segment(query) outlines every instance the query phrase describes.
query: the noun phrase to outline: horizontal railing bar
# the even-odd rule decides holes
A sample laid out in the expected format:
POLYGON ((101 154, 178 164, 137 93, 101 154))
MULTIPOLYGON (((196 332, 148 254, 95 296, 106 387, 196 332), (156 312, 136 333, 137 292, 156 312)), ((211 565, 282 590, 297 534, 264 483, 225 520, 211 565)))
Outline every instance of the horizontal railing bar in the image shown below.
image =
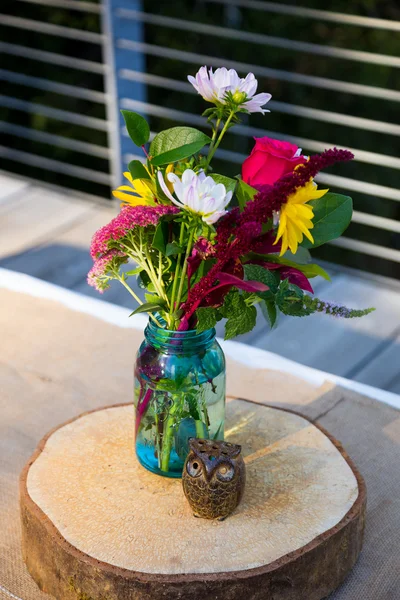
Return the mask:
POLYGON ((106 147, 77 140, 38 130, 0 121, 0 131, 15 136, 67 149, 77 152, 106 159, 110 158, 111 154, 110 150, 106 147))
MULTIPOLYGON (((183 121, 196 125, 205 126, 205 120, 200 116, 174 109, 166 108, 160 106, 129 99, 121 99, 121 106, 124 108, 131 108, 143 111, 153 115, 168 118, 172 120, 183 121)), ((333 144, 331 143, 312 140, 295 136, 283 135, 278 133, 243 125, 239 125, 229 132, 238 135, 260 137, 264 136, 273 137, 295 143, 310 150, 321 152, 333 144)), ((356 161, 368 163, 391 168, 400 169, 400 158, 390 156, 346 147, 349 150, 354 153, 356 161)), ((344 148, 339 145, 338 148, 344 148)))
POLYGON ((356 223, 365 225, 384 230, 391 231, 396 233, 400 233, 400 221, 393 219, 378 216, 373 214, 360 212, 353 210, 352 221, 356 223))
POLYGON ((400 201, 400 190, 398 189, 357 180, 341 176, 323 173, 318 175, 316 179, 320 182, 327 185, 338 187, 343 190, 353 191, 391 200, 400 201))
POLYGON ((219 4, 235 5, 240 7, 293 16, 314 19, 321 21, 329 21, 349 25, 396 31, 400 31, 400 22, 377 18, 367 17, 323 10, 314 9, 271 2, 267 2, 256 0, 206 0, 204 1, 219 4))
POLYGON ((25 30, 42 33, 59 37, 63 37, 86 42, 98 44, 102 44, 104 40, 103 34, 95 33, 73 28, 56 25, 35 20, 6 15, 2 15, 1 18, 0 24, 25 30))
POLYGON ((53 7, 64 8, 70 10, 75 10, 79 11, 95 13, 100 14, 102 10, 102 6, 93 2, 87 2, 83 0, 19 0, 17 1, 48 6, 53 7))
POLYGON ((22 151, 0 146, 0 156, 7 159, 26 164, 46 170, 60 173, 81 179, 103 184, 110 185, 111 181, 110 175, 108 174, 77 166, 22 151))
POLYGON ((216 67, 223 66, 246 72, 252 72, 256 75, 268 78, 306 85, 313 87, 341 92, 399 102, 400 98, 400 92, 395 90, 353 83, 332 79, 301 74, 245 63, 239 61, 199 54, 191 52, 125 39, 119 39, 115 42, 118 48, 136 52, 142 52, 149 55, 176 60, 194 65, 205 64, 216 67))
POLYGON ((33 77, 32 76, 0 69, 0 80, 3 80, 21 85, 32 87, 60 94, 104 104, 107 100, 106 94, 93 90, 61 83, 41 78, 33 77))
POLYGON ((108 131, 109 125, 107 121, 93 117, 90 117, 50 107, 43 105, 6 96, 0 96, 0 105, 8 108, 36 114, 40 114, 54 119, 79 125, 90 128, 97 129, 104 131, 108 131))
POLYGON ((277 101, 270 101, 267 105, 278 112, 330 123, 364 130, 377 132, 396 136, 400 136, 400 126, 394 123, 386 122, 364 118, 328 111, 312 108, 303 107, 277 101))
POLYGON ((93 73, 104 74, 108 68, 103 64, 85 60, 69 56, 62 55, 33 48, 11 44, 4 42, 0 42, 0 50, 12 56, 18 56, 38 61, 70 68, 77 70, 87 71, 93 73))
POLYGON ((184 31, 194 32, 210 36, 214 36, 268 46, 299 52, 303 52, 336 58, 392 67, 400 67, 400 58, 396 56, 338 48, 330 46, 299 41, 235 29, 193 21, 160 15, 129 9, 120 8, 115 11, 118 18, 131 19, 145 23, 168 27, 184 31))
MULTIPOLYGON (((392 135, 400 136, 400 126, 392 123, 363 118, 345 114, 304 107, 276 101, 269 101, 268 107, 277 112, 295 115, 350 127, 392 135)), ((191 84, 157 75, 126 69, 122 69, 117 73, 121 79, 138 82, 141 82, 166 89, 194 94, 198 94, 191 84)))
POLYGON ((400 251, 395 249, 385 247, 358 240, 351 239, 346 237, 341 237, 328 243, 335 246, 373 256, 389 260, 396 262, 400 262, 400 251))

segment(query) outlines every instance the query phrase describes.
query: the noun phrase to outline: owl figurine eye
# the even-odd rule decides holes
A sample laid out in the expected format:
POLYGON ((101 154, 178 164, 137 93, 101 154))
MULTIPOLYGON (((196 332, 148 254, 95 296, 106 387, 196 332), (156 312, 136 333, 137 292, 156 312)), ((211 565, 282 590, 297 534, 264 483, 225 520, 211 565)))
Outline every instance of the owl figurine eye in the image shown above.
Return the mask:
POLYGON ((201 464, 199 462, 196 458, 193 459, 187 462, 186 468, 188 473, 191 477, 198 477, 202 472, 201 464))
POLYGON ((223 464, 219 466, 216 472, 217 479, 222 482, 228 482, 232 480, 234 476, 235 472, 234 467, 231 465, 223 463, 223 464))

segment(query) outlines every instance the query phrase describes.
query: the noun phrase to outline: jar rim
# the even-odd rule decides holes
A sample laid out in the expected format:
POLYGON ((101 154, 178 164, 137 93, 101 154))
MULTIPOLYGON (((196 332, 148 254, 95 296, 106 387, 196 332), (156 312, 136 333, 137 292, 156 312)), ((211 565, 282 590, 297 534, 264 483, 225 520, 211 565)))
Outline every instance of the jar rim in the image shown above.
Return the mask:
MULTIPOLYGON (((215 338, 216 332, 214 327, 198 333, 195 329, 186 330, 184 331, 171 330, 158 326, 150 317, 148 324, 145 329, 145 338, 151 343, 155 343, 161 346, 178 349, 181 350, 183 344, 188 343, 192 346, 192 349, 197 349, 211 343, 215 338)), ((164 324, 165 320, 161 318, 157 314, 157 320, 164 324)))

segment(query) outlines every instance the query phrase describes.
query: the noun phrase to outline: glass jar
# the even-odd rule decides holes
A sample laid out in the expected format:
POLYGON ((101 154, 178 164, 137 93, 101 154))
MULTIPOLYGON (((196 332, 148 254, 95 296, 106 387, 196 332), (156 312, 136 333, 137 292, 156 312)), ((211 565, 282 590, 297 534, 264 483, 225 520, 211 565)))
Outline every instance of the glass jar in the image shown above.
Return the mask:
POLYGON ((143 466, 154 473, 170 477, 181 477, 184 462, 188 453, 188 438, 195 437, 220 440, 224 438, 225 402, 225 361, 223 352, 215 337, 215 329, 211 329, 198 334, 193 330, 179 332, 165 329, 158 326, 150 319, 145 331, 145 339, 139 349, 135 364, 135 444, 138 460, 143 466))

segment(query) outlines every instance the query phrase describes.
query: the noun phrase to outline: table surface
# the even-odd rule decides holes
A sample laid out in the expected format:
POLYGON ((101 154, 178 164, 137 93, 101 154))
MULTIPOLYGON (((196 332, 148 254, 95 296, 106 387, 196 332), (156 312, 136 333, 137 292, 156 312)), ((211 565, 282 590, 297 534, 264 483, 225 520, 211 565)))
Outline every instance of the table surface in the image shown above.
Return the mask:
MULTIPOLYGON (((0 359, 2 390, 0 397, 0 599, 40 600, 48 597, 38 591, 26 572, 20 556, 17 488, 19 473, 40 439, 48 430, 84 411, 110 404, 129 401, 132 393, 132 365, 146 319, 140 315, 127 320, 128 310, 99 300, 85 297, 28 276, 0 269, 0 329, 2 336, 0 359)), ((399 531, 400 519, 400 398, 395 394, 309 368, 271 353, 233 342, 223 342, 228 368, 228 393, 260 402, 293 409, 320 423, 342 442, 366 480, 368 495, 368 509, 365 546, 357 565, 342 587, 331 595, 332 600, 350 600, 363 597, 367 600, 398 600, 400 585, 399 531)))

